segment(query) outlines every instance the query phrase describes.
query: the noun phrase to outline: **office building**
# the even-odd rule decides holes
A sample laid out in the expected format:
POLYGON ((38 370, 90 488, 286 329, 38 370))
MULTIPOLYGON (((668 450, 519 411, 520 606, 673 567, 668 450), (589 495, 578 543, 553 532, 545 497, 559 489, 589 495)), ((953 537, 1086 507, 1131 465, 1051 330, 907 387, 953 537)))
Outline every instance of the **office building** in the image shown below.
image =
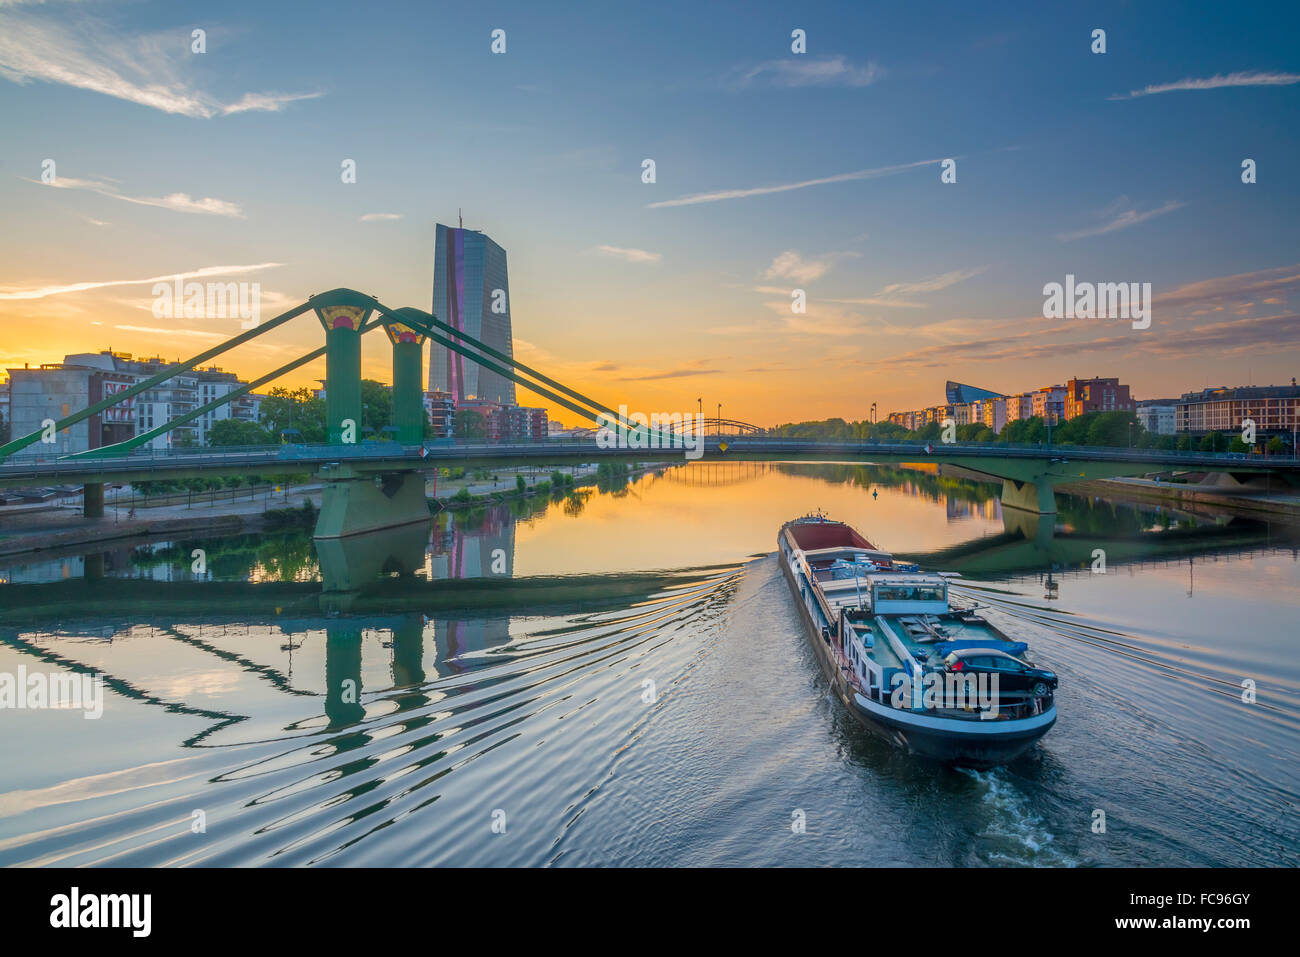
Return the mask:
POLYGON ((1291 386, 1276 386, 1218 387, 1185 394, 1175 403, 1175 431, 1200 437, 1212 431, 1223 433, 1240 433, 1247 418, 1254 422, 1257 437, 1281 435, 1291 440, 1300 422, 1300 389, 1293 378, 1291 386))
MULTIPOLYGON (((437 224, 436 235, 433 311, 438 319, 508 356, 513 356, 511 318, 506 251, 481 231, 437 224)), ((458 410, 467 401, 489 402, 502 406, 514 406, 516 401, 514 382, 435 342, 431 346, 428 391, 450 393, 458 410)))

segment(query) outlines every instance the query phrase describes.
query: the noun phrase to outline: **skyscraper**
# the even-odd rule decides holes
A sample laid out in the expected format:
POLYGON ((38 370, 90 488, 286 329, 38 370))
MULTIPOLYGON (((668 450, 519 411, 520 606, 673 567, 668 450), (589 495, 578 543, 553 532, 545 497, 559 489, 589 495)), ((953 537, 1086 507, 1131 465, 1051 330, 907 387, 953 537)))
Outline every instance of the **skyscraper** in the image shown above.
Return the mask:
MULTIPOLYGON (((506 251, 481 231, 436 224, 436 238, 433 312, 439 320, 509 356, 513 356, 506 251)), ((514 405, 516 401, 514 382, 434 342, 431 347, 429 390, 448 392, 458 406, 466 400, 488 401, 504 405, 514 405)))

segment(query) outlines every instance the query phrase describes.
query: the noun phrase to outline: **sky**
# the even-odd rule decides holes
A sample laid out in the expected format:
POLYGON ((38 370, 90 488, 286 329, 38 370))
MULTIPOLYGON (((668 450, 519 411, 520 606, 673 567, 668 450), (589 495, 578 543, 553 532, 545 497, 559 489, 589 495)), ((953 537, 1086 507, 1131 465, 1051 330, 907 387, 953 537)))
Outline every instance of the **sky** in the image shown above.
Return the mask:
MULTIPOLYGON (((237 318, 157 318, 152 282, 175 275, 260 284, 263 320, 331 287, 354 287, 392 306, 431 307, 435 223, 481 228, 507 250, 516 357, 607 404, 647 412, 705 411, 763 425, 835 416, 853 420, 940 403, 947 379, 1012 393, 1080 377, 1118 376, 1138 399, 1169 397, 1210 385, 1281 384, 1300 374, 1300 8, 1293 4, 903 4, 718 2, 298 4, 0 0, 0 369, 104 349, 182 359, 242 331, 237 318), (1151 283, 1150 327, 1114 318, 1044 318, 1044 286, 1077 281, 1151 283), (1243 160, 1254 160, 1256 182, 1243 183, 1243 160), (355 182, 343 182, 344 161, 355 161, 355 182)), ((250 379, 323 344, 319 325, 307 315, 216 360, 250 379)), ((391 347, 375 332, 363 350, 363 375, 391 382, 391 347)), ((310 384, 324 375, 323 361, 296 371, 284 385, 310 384)))

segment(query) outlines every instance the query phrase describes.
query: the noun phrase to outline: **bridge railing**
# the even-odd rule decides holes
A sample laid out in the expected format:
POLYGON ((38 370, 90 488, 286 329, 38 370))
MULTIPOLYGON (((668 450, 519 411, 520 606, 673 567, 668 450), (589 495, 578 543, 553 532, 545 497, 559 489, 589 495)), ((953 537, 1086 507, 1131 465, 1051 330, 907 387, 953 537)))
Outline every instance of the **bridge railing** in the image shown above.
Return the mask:
MULTIPOLYGON (((176 468, 235 465, 246 462, 250 471, 292 472, 325 462, 392 459, 407 462, 427 457, 427 461, 515 453, 542 461, 549 452, 570 456, 591 451, 594 459, 602 454, 594 437, 557 436, 538 441, 528 440, 437 439, 415 445, 383 440, 366 440, 350 445, 298 444, 180 448, 139 448, 115 457, 73 456, 51 452, 23 451, 0 463, 0 474, 11 481, 29 474, 33 480, 56 482, 59 475, 157 468, 162 473, 176 468)), ((738 438, 725 437, 730 454, 757 451, 805 455, 823 450, 829 455, 846 452, 915 456, 917 460, 978 457, 1035 458, 1068 464, 1072 457, 1092 461, 1150 462, 1153 472, 1162 466, 1170 468, 1236 464, 1260 467, 1300 465, 1298 456, 1081 446, 987 443, 944 444, 917 440, 842 442, 758 436, 738 438)), ((718 449, 719 437, 704 437, 704 447, 712 451, 718 449)), ((619 449, 623 455, 637 450, 619 449)))

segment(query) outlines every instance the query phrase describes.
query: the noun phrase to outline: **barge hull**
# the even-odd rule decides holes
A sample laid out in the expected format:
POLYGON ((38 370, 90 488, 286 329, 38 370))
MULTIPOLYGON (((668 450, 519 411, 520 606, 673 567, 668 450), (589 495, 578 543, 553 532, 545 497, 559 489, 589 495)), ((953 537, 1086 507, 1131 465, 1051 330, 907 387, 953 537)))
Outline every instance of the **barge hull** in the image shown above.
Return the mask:
POLYGON ((855 718, 870 732, 911 753, 952 765, 982 770, 1008 763, 1032 747, 1056 723, 1055 707, 1032 727, 1003 732, 980 727, 978 731, 963 733, 946 729, 931 732, 904 724, 876 710, 887 710, 862 698, 853 687, 839 665, 829 644, 822 636, 822 627, 812 616, 793 570, 778 548, 778 560, 796 603, 806 634, 823 673, 835 695, 855 718))

